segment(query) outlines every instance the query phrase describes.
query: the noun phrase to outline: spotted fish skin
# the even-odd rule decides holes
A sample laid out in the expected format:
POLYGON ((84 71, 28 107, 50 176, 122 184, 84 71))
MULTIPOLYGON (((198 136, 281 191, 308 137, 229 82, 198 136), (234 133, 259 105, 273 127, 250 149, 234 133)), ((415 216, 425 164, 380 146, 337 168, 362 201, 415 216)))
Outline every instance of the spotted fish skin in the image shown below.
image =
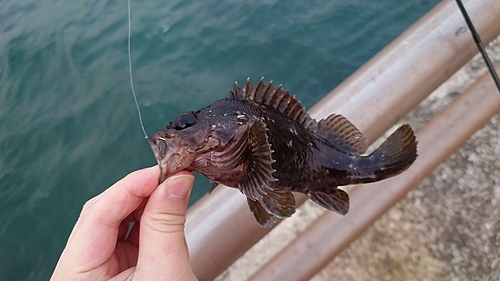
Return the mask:
POLYGON ((334 114, 318 122, 311 118, 296 99, 286 92, 270 83, 266 85, 262 79, 255 87, 248 79, 242 90, 236 82, 229 98, 218 100, 203 109, 182 114, 174 121, 169 123, 166 128, 147 140, 151 147, 160 166, 159 182, 179 171, 185 169, 205 175, 210 181, 239 189, 246 197, 250 208, 260 226, 271 227, 277 218, 288 218, 295 212, 295 201, 292 191, 304 193, 317 204, 343 215, 349 210, 349 198, 346 192, 336 187, 344 185, 375 182, 397 175, 407 169, 417 159, 417 141, 409 124, 401 126, 377 149, 369 155, 363 155, 369 143, 352 123, 340 115, 334 114))

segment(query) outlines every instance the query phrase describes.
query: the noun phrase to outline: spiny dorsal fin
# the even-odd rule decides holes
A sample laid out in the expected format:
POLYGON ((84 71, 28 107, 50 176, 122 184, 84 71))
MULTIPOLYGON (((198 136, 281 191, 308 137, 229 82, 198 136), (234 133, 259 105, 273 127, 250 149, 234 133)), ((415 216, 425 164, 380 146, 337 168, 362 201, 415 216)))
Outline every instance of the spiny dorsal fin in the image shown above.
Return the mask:
POLYGON ((301 105, 299 101, 289 94, 289 91, 283 91, 282 86, 275 88, 272 82, 265 86, 263 77, 256 86, 252 85, 249 78, 248 78, 243 89, 240 88, 236 81, 233 89, 230 93, 231 97, 237 99, 251 101, 272 107, 293 120, 305 128, 321 136, 333 144, 349 153, 360 155, 366 152, 368 145, 368 141, 357 129, 354 125, 341 115, 332 114, 327 118, 318 122, 309 116, 309 115, 301 105))
POLYGON ((323 137, 331 143, 347 152, 358 155, 365 153, 368 146, 368 141, 358 130, 355 126, 344 117, 341 115, 333 114, 328 117, 318 122, 316 133, 323 137))
POLYGON ((242 178, 238 187, 242 193, 246 195, 251 201, 259 203, 268 213, 280 218, 290 217, 295 211, 295 202, 293 194, 289 189, 272 189, 271 182, 278 180, 271 175, 276 171, 271 167, 275 161, 272 156, 273 151, 268 141, 266 124, 259 118, 249 129, 248 138, 248 149, 250 149, 250 153, 248 161, 249 163, 246 173, 242 178))
POLYGON ((316 126, 317 122, 312 118, 308 114, 297 99, 289 94, 289 90, 284 92, 281 85, 275 88, 271 80, 268 85, 264 85, 264 78, 262 78, 256 86, 252 85, 249 78, 248 78, 243 89, 235 82, 233 89, 230 93, 230 97, 241 100, 253 101, 257 103, 266 105, 275 109, 304 127, 313 130, 316 126))

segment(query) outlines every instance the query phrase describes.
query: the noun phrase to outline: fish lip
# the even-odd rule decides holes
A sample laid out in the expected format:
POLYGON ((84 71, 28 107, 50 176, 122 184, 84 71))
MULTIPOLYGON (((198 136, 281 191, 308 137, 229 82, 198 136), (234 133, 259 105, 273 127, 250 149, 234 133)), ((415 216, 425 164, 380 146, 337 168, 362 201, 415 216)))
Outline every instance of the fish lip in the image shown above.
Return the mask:
POLYGON ((154 139, 150 137, 147 137, 146 141, 150 146, 154 154, 156 159, 158 159, 159 153, 159 148, 154 139))
POLYGON ((169 138, 165 138, 160 135, 155 135, 151 138, 147 138, 147 141, 151 148, 159 165, 160 171, 158 178, 158 185, 165 181, 168 177, 188 167, 192 163, 194 159, 194 155, 190 153, 176 141, 169 138))
POLYGON ((158 176, 158 184, 160 184, 167 178, 165 175, 166 169, 166 165, 164 161, 163 160, 164 156, 166 153, 166 151, 162 151, 160 147, 157 143, 157 141, 161 141, 165 142, 164 149, 165 150, 168 148, 166 141, 164 138, 153 136, 153 138, 148 137, 146 140, 150 146, 154 154, 160 169, 160 172, 158 176))

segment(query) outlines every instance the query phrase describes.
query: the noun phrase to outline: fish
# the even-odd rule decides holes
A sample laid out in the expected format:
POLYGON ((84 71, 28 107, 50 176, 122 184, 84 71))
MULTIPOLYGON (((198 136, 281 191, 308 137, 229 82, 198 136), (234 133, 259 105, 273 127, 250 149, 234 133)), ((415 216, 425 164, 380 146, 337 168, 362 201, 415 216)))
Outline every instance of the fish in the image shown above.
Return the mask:
POLYGON ((296 205, 293 192, 305 193, 314 203, 345 216, 349 209, 349 195, 338 186, 375 182, 395 176, 408 169, 417 158, 417 141, 411 126, 405 124, 396 129, 379 147, 369 154, 365 155, 369 142, 355 126, 343 116, 335 113, 317 122, 308 114, 298 100, 281 86, 275 87, 271 81, 266 85, 263 78, 254 86, 248 78, 242 90, 236 81, 229 98, 217 100, 210 105, 199 110, 182 113, 164 129, 147 138, 160 168, 159 182, 182 170, 189 170, 203 175, 213 183, 212 190, 219 184, 237 189, 245 195, 251 212, 262 227, 271 227, 279 219, 286 219, 295 213, 296 205))

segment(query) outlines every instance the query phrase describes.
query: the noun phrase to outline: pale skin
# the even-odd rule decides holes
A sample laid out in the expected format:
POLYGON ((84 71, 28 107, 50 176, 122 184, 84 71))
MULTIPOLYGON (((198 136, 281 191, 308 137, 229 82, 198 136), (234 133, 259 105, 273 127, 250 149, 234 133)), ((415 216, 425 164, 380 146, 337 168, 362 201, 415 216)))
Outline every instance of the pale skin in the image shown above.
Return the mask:
POLYGON ((133 172, 85 204, 78 220, 75 225, 51 278, 52 281, 61 280, 171 280, 190 281, 197 280, 191 268, 184 233, 185 216, 194 178, 192 173, 185 171, 177 173, 158 186, 159 167, 155 166, 133 172), (136 224, 126 237, 130 221, 136 224))

